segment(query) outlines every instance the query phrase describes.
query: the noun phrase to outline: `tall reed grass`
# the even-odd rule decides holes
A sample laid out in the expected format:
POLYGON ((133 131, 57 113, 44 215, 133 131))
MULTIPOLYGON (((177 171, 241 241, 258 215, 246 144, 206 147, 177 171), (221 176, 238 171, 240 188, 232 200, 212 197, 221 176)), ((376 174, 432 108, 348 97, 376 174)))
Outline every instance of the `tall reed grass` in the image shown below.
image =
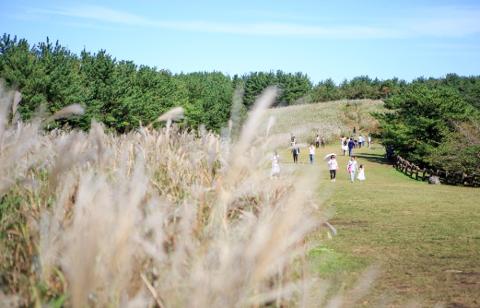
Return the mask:
POLYGON ((21 95, 2 89, 0 107, 0 303, 25 306, 46 304, 79 307, 91 306, 160 307, 247 307, 271 304, 282 305, 306 303, 307 286, 296 261, 304 252, 303 240, 322 220, 312 195, 311 179, 284 175, 280 179, 270 180, 268 167, 272 148, 266 131, 259 131, 262 115, 275 98, 276 89, 268 89, 259 100, 235 142, 208 132, 187 132, 178 130, 171 121, 179 109, 158 119, 167 122, 166 127, 159 129, 145 127, 124 135, 107 134, 100 123, 93 123, 90 131, 42 131, 45 122, 82 111, 79 106, 71 106, 52 116, 34 119, 27 123, 21 122, 16 112, 21 95))

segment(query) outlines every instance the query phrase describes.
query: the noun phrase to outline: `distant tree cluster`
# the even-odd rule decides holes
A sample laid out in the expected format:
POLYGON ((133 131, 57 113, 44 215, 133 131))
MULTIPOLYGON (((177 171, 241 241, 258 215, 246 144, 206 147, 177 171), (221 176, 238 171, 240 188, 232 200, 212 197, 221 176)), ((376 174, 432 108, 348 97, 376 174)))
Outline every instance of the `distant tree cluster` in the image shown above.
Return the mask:
POLYGON ((281 91, 279 96, 273 106, 284 106, 301 103, 305 103, 308 96, 312 89, 312 83, 306 74, 298 73, 285 73, 279 69, 277 72, 252 72, 241 77, 234 76, 234 83, 243 87, 244 89, 244 103, 247 108, 251 107, 255 101, 256 97, 268 86, 277 86, 281 91))
POLYGON ((385 106, 389 112, 376 115, 380 122, 380 136, 384 145, 392 147, 396 152, 409 160, 421 165, 443 169, 448 171, 469 173, 480 172, 480 77, 461 77, 451 74, 441 79, 428 79, 420 78, 403 87, 401 91, 385 100, 385 106))
POLYGON ((312 89, 311 96, 311 100, 314 102, 319 102, 343 99, 385 99, 400 92, 407 84, 404 80, 400 80, 396 78, 384 80, 372 79, 367 76, 359 76, 349 80, 345 80, 337 86, 331 78, 320 82, 312 89))
POLYGON ((80 102, 85 108, 86 114, 80 118, 57 122, 57 125, 68 125, 85 129, 89 127, 92 119, 103 122, 107 127, 119 132, 124 132, 152 122, 161 114, 175 106, 183 106, 186 111, 185 124, 195 126, 203 123, 213 130, 219 129, 228 119, 233 90, 233 85, 229 77, 217 72, 209 73, 198 73, 174 75, 168 71, 144 66, 138 66, 130 61, 118 61, 103 50, 93 54, 84 50, 78 57, 60 44, 47 41, 30 47, 26 40, 4 35, 0 40, 0 77, 10 85, 21 91, 22 97, 20 112, 24 118, 28 118, 42 106, 46 107, 50 112, 54 112, 67 105, 80 102))

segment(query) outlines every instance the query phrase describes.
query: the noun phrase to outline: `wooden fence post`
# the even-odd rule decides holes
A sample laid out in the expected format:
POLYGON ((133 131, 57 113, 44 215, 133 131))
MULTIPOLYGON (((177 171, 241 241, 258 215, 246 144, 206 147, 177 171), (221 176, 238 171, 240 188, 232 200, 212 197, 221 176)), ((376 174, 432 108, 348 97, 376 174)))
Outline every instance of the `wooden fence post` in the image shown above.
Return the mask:
POLYGON ((454 173, 439 169, 436 170, 424 168, 422 169, 416 165, 410 162, 398 155, 396 155, 392 166, 406 175, 417 180, 427 181, 431 176, 438 176, 442 184, 443 183, 455 185, 459 184, 474 187, 480 187, 480 175, 475 173, 470 174, 460 173, 454 173))

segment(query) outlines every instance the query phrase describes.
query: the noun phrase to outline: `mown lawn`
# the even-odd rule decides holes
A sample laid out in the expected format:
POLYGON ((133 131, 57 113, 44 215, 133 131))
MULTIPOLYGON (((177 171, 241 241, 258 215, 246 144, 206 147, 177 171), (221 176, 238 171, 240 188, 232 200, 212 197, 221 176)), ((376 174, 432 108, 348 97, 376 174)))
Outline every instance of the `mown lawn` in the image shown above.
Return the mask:
MULTIPOLYGON (((358 306, 403 306, 408 303, 416 302, 428 308, 440 302, 447 307, 480 307, 480 189, 439 185, 431 185, 411 179, 395 170, 382 159, 383 149, 379 146, 372 149, 358 150, 359 163, 366 165, 367 182, 350 183, 347 178, 346 167, 347 157, 339 157, 340 168, 337 183, 330 183, 326 164, 318 158, 314 167, 323 171, 319 190, 331 190, 331 194, 323 204, 333 209, 334 215, 330 221, 337 229, 338 235, 329 240, 325 235, 325 231, 320 231, 316 236, 324 243, 316 246, 309 252, 310 270, 332 281, 330 294, 339 293, 351 286, 363 271, 370 265, 380 265, 380 274, 371 285, 369 294, 358 302, 358 306)), ((336 146, 331 146, 319 151, 316 156, 321 159, 326 152, 339 152, 336 146)), ((290 162, 291 158, 284 152, 284 161, 290 162)), ((306 163, 306 151, 303 151, 301 160, 306 163)), ((303 165, 298 168, 308 168, 312 166, 303 165)))

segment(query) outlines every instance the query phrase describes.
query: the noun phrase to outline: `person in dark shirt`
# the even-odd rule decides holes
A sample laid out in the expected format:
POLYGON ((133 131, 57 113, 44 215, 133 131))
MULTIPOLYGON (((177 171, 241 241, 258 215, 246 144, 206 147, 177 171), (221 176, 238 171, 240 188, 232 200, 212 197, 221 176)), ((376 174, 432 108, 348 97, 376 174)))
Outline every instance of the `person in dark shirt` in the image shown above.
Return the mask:
POLYGON ((352 156, 352 152, 354 147, 355 147, 355 140, 354 142, 353 138, 350 138, 348 142, 348 146, 349 156, 352 156))
POLYGON ((292 148, 292 152, 294 163, 298 163, 298 157, 300 153, 300 150, 298 146, 296 145, 295 144, 292 148))

